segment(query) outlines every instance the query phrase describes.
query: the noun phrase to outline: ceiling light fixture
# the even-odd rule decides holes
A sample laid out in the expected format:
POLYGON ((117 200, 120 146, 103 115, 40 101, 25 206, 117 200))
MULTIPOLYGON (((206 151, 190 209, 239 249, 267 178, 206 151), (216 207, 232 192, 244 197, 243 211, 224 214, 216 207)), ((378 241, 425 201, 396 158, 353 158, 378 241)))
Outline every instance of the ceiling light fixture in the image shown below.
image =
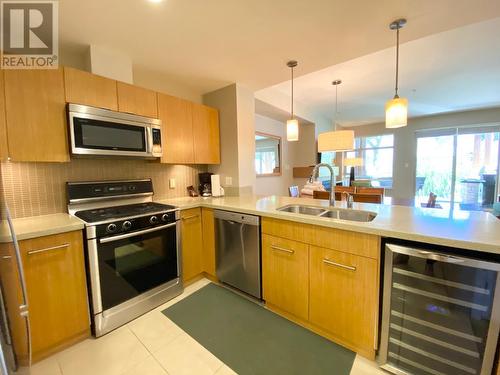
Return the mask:
POLYGON ((392 22, 389 26, 391 30, 396 30, 396 69, 395 92, 394 98, 386 102, 385 108, 386 118, 386 128, 397 128, 407 126, 408 106, 408 100, 405 98, 400 98, 398 94, 398 84, 399 62, 399 30, 407 23, 406 19, 399 19, 392 22))
POLYGON ((289 120, 287 120, 286 126, 287 134, 287 141, 299 141, 299 125, 297 120, 294 115, 294 79, 293 70, 298 64, 296 60, 292 60, 287 62, 287 66, 291 69, 291 115, 289 120))
POLYGON ((338 98, 338 87, 342 82, 339 78, 331 83, 335 86, 335 102, 334 125, 334 131, 322 133, 318 135, 318 152, 342 151, 346 151, 354 149, 354 131, 350 130, 337 130, 338 98))

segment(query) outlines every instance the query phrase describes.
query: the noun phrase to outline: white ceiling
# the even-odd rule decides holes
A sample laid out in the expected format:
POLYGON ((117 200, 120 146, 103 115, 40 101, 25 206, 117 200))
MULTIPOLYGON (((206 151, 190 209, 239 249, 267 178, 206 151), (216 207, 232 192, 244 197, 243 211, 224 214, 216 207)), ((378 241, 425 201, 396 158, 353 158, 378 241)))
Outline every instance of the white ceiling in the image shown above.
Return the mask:
POLYGON ((284 62, 292 58, 299 60, 298 76, 390 47, 394 44, 394 36, 386 26, 394 19, 405 15, 409 23, 402 36, 403 41, 413 40, 442 31, 500 16, 500 0, 359 0, 355 1, 337 0, 246 0, 166 0, 157 4, 147 0, 60 0, 60 43, 62 56, 82 52, 91 44, 108 47, 128 55, 136 66, 173 77, 201 93, 210 91, 234 82, 258 90, 286 80, 290 76, 284 62))
MULTIPOLYGON (((400 96, 409 98, 409 117, 478 108, 500 106, 500 17, 491 20, 473 24, 422 38, 402 44, 400 50, 400 96)), ((339 87, 339 112, 336 122, 343 126, 354 126, 383 121, 385 102, 394 95, 395 63, 395 48, 392 47, 314 72, 295 79, 295 103, 331 120, 334 116, 335 88, 331 84, 332 79, 341 79, 342 83, 339 87)), ((290 95, 290 82, 287 81, 255 93, 257 97, 264 97, 271 101, 276 98, 290 95)), ((401 32, 401 38, 412 27, 411 20, 401 32)))

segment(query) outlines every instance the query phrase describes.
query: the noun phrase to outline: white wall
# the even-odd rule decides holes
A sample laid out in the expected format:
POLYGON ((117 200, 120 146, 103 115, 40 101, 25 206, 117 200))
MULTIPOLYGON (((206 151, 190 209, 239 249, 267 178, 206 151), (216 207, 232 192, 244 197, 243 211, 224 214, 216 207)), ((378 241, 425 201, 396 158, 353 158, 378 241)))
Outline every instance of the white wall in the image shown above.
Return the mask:
POLYGON ((271 195, 288 196, 288 187, 293 185, 292 168, 292 157, 289 146, 290 142, 286 141, 286 127, 285 123, 261 115, 255 114, 255 131, 270 134, 276 136, 281 137, 281 166, 282 172, 281 176, 270 176, 256 177, 255 192, 258 195, 271 195))

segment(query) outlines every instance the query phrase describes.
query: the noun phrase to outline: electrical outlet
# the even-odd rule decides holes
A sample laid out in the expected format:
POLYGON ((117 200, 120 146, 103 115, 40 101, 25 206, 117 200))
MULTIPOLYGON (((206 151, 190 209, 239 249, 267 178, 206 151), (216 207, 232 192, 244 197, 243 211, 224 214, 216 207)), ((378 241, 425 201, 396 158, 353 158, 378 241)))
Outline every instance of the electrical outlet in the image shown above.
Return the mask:
POLYGON ((225 179, 225 185, 230 186, 232 185, 232 177, 226 176, 225 179))
POLYGON ((176 182, 175 178, 170 178, 169 181, 169 188, 171 189, 175 189, 176 187, 176 182))

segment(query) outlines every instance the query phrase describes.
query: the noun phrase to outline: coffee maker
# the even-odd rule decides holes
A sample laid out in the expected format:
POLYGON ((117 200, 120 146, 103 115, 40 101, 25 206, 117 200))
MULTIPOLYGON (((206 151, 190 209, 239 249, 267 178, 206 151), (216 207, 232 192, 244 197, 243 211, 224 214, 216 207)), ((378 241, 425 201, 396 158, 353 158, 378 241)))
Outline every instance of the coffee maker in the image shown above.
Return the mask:
POLYGON ((204 197, 208 197, 212 195, 211 181, 211 177, 214 173, 206 172, 204 173, 199 173, 199 192, 200 196, 204 197))

